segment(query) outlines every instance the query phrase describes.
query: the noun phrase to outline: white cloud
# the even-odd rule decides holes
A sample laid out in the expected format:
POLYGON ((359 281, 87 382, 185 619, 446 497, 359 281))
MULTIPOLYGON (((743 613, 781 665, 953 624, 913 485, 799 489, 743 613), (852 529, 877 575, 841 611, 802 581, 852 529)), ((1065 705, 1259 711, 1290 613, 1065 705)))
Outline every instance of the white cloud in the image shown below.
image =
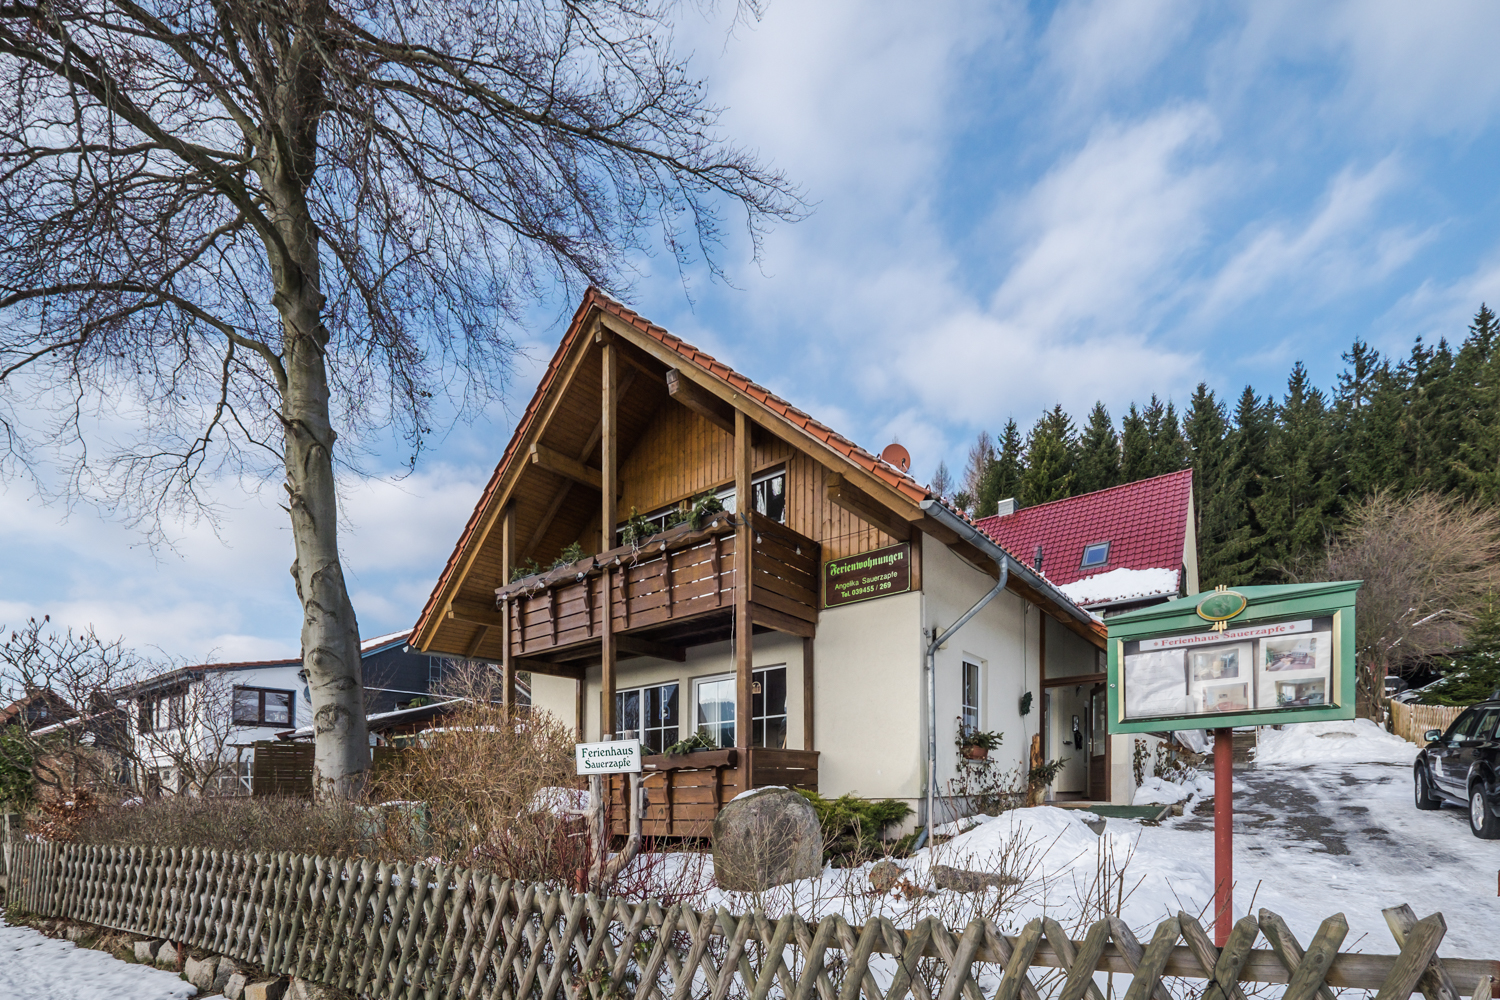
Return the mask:
POLYGON ((1040 43, 1055 73, 1062 79, 1062 103, 1071 110, 1080 111, 1140 83, 1191 31, 1197 7, 1182 0, 1136 0, 1124 3, 1113 0, 1075 0, 1057 8, 1040 43))
POLYGON ((1272 290, 1283 293, 1290 287, 1300 288, 1303 301, 1320 303, 1384 279, 1410 259, 1431 234, 1413 234, 1399 225, 1382 227, 1378 210, 1401 189, 1407 179, 1394 157, 1388 157, 1364 172, 1347 167, 1331 180, 1317 212, 1298 230, 1278 221, 1257 227, 1210 283, 1199 312, 1205 320, 1272 290))

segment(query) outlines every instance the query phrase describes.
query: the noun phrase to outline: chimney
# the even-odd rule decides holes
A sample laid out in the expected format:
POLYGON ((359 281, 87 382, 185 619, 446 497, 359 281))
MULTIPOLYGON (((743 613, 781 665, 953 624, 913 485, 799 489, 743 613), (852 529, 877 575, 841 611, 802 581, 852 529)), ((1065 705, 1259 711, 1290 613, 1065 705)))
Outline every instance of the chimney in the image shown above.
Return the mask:
POLYGON ((1006 516, 1014 513, 1020 508, 1015 498, 1007 498, 998 502, 997 512, 997 516, 1006 516))
POLYGON ((1039 572, 1042 568, 1043 560, 1043 546, 1039 543, 1035 549, 1035 554, 1033 564, 1033 569, 1039 572))

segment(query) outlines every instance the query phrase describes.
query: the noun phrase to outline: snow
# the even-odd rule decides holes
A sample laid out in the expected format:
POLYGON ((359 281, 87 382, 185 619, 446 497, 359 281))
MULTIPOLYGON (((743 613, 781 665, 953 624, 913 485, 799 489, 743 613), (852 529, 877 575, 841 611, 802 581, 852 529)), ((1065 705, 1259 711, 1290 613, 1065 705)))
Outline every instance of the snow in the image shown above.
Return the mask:
POLYGON ((1179 570, 1166 568, 1138 569, 1121 568, 1094 575, 1058 587, 1064 594, 1078 604, 1088 605, 1177 592, 1179 570))
POLYGON ((1177 781, 1147 775, 1136 791, 1132 801, 1134 805, 1167 805, 1197 799, 1207 799, 1213 796, 1213 776, 1206 772, 1195 771, 1177 781))
POLYGON ((198 990, 174 973, 119 960, 101 951, 79 948, 71 942, 50 938, 30 928, 8 926, 0 918, 0 996, 8 1000, 171 1000, 196 996, 198 990))
POLYGON ((764 792, 776 790, 786 791, 788 786, 767 785, 745 790, 735 795, 731 801, 753 797, 764 792))
POLYGON ((1368 763, 1413 764, 1419 751, 1417 746, 1384 730, 1367 718, 1343 721, 1306 723, 1284 726, 1280 731, 1265 727, 1261 729, 1255 756, 1256 764, 1307 764, 1368 763))
POLYGON ((550 812, 561 817, 574 817, 586 814, 588 807, 589 793, 585 790, 556 786, 549 786, 538 789, 528 805, 528 809, 533 812, 550 812))

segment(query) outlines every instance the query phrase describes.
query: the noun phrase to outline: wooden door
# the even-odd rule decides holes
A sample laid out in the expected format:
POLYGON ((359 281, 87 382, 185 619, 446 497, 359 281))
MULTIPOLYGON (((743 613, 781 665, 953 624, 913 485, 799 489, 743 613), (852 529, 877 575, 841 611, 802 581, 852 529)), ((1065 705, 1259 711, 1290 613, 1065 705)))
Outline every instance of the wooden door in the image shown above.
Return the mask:
POLYGON ((1090 800, 1098 802, 1108 801, 1107 749, 1107 697, 1104 683, 1099 683, 1090 690, 1088 713, 1087 757, 1088 775, 1088 795, 1090 800))

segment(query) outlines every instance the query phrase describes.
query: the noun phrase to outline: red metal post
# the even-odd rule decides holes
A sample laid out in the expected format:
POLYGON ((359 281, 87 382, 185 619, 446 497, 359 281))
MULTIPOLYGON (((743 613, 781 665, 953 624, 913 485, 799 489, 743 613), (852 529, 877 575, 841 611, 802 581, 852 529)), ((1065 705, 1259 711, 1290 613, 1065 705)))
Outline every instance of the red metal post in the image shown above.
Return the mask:
POLYGON ((1214 758, 1214 777, 1215 901, 1215 943, 1222 948, 1226 943, 1233 925, 1233 838, 1232 833, 1233 811, 1232 801, 1233 787, 1233 730, 1229 728, 1215 729, 1214 758))

